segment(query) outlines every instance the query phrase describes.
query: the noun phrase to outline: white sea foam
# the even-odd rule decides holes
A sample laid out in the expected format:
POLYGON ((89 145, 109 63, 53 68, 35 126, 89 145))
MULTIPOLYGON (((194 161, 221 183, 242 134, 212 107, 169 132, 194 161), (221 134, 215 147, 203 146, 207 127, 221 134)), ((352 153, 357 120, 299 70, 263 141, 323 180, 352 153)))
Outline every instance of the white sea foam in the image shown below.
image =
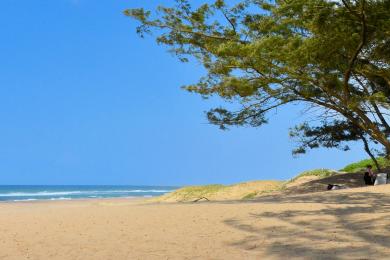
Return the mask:
POLYGON ((92 191, 67 191, 51 192, 47 191, 33 192, 13 192, 0 194, 0 197, 23 197, 34 196, 39 197, 56 196, 77 195, 86 195, 90 194, 99 195, 104 195, 124 193, 124 194, 129 193, 163 193, 171 191, 169 190, 108 190, 102 191, 94 190, 92 191))
POLYGON ((60 197, 58 198, 52 198, 49 200, 72 200, 72 198, 60 197))
POLYGON ((58 192, 48 192, 44 191, 42 192, 16 192, 6 193, 0 194, 0 197, 17 197, 36 196, 53 196, 70 195, 79 194, 83 194, 83 192, 79 191, 58 192))
POLYGON ((38 199, 23 199, 19 200, 12 200, 15 202, 30 201, 35 201, 38 199))

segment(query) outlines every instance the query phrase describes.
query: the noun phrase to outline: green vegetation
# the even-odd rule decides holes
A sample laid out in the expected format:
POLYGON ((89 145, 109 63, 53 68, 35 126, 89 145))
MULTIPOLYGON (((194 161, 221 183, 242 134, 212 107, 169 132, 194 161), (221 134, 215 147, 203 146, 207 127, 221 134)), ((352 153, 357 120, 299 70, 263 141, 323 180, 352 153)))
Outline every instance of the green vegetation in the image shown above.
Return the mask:
POLYGON ((195 198, 206 197, 217 192, 222 190, 223 189, 227 186, 214 184, 215 185, 195 186, 191 186, 183 188, 177 191, 183 196, 183 199, 191 198, 195 198))
POLYGON ((282 191, 284 182, 281 182, 278 186, 267 189, 260 191, 251 192, 247 194, 240 199, 244 200, 249 200, 259 196, 268 194, 277 192, 282 191))
POLYGON ((313 169, 315 170, 311 170, 303 172, 293 178, 292 181, 297 179, 301 177, 308 176, 315 176, 323 178, 331 176, 336 174, 338 173, 333 170, 329 169, 313 169))
POLYGON ((350 149, 347 143, 354 141, 362 141, 365 151, 373 161, 373 164, 377 166, 377 168, 381 168, 375 157, 373 152, 369 145, 370 139, 369 135, 359 128, 355 127, 353 123, 337 120, 335 120, 330 123, 326 122, 319 126, 310 126, 307 122, 290 130, 290 137, 296 140, 299 145, 293 150, 293 154, 304 154, 309 149, 313 149, 322 147, 331 148, 337 148, 346 151, 350 149))
POLYGON ((308 106, 303 109, 303 114, 313 109, 320 119, 313 122, 303 122, 293 134, 302 144, 294 151, 301 153, 309 149, 320 147, 347 149, 345 142, 360 141, 370 157, 376 158, 378 154, 372 154, 368 144, 376 143, 382 147, 385 154, 390 156, 390 127, 388 115, 390 110, 390 1, 344 0, 296 0, 292 1, 256 0, 227 1, 221 0, 204 1, 176 0, 169 6, 159 6, 155 12, 141 8, 124 10, 124 14, 138 21, 137 31, 142 37, 147 34, 154 34, 158 43, 166 46, 183 62, 197 60, 205 69, 206 73, 199 81, 184 87, 189 91, 205 97, 218 96, 227 101, 225 107, 212 108, 207 114, 209 121, 223 129, 233 126, 258 126, 267 123, 270 112, 287 105, 299 103, 308 106))
POLYGON ((255 198, 258 194, 258 192, 252 192, 250 193, 249 193, 243 197, 242 196, 242 200, 249 200, 255 198))
POLYGON ((249 199, 261 194, 276 191, 280 189, 282 182, 280 181, 251 181, 247 182, 224 186, 225 185, 216 185, 194 186, 186 187, 182 188, 153 200, 153 201, 176 202, 189 202, 198 200, 204 197, 210 200, 228 200, 232 199, 237 200, 245 198, 245 199, 249 199))
MULTIPOLYGON (((352 163, 346 166, 342 169, 340 170, 342 171, 350 173, 354 173, 356 172, 363 171, 366 167, 368 165, 372 165, 375 170, 376 170, 375 164, 374 164, 373 160, 369 159, 365 159, 358 162, 352 163)), ((377 158, 378 163, 382 169, 390 166, 390 161, 382 157, 378 157, 380 158, 377 158)))
POLYGON ((190 201, 204 197, 208 198, 225 189, 226 187, 227 186, 214 184, 215 185, 194 186, 190 186, 181 188, 177 190, 157 198, 157 201, 190 201))
MULTIPOLYGON (((185 187, 164 195, 160 197, 152 199, 152 201, 161 202, 188 202, 195 201, 204 197, 210 200, 250 200, 263 195, 277 192, 281 192, 295 185, 300 185, 311 180, 317 180, 342 173, 329 169, 315 169, 300 173, 290 180, 285 182, 277 181, 254 181, 229 185, 216 185, 194 186, 185 187), (305 178, 306 177, 315 177, 313 178, 305 178)), ((345 167, 340 171, 348 173, 354 173, 362 170, 369 164, 374 165, 371 159, 367 159, 350 164, 345 167)), ((390 167, 390 161, 380 156, 377 160, 382 168, 390 167)))
POLYGON ((329 169, 313 169, 315 170, 311 170, 303 172, 299 174, 283 184, 283 188, 287 187, 285 186, 295 181, 300 178, 310 176, 314 176, 319 178, 323 178, 335 175, 337 172, 333 170, 329 169))

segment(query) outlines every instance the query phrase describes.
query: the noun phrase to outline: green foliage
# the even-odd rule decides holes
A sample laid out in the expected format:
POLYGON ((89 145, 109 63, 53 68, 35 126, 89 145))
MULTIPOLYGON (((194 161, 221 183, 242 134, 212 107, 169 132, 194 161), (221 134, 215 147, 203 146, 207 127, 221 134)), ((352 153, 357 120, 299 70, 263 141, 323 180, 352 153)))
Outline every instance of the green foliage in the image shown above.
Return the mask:
MULTIPOLYGON (((373 161, 374 160, 369 159, 365 159, 358 162, 352 163, 344 167, 341 171, 352 173, 364 171, 367 165, 372 165, 374 170, 377 170, 373 161)), ((382 169, 388 167, 390 167, 390 160, 386 159, 382 157, 378 157, 377 160, 379 164, 382 169)))
POLYGON ((222 190, 227 187, 223 185, 213 184, 215 185, 195 186, 191 186, 182 188, 173 192, 181 196, 184 200, 188 198, 195 198, 206 197, 211 194, 213 194, 222 190))
POLYGON ((338 173, 333 170, 327 169, 313 169, 315 170, 311 170, 303 172, 299 174, 290 180, 285 183, 284 186, 289 183, 293 182, 302 177, 311 176, 315 176, 321 178, 323 178, 335 175, 336 174, 338 173))
POLYGON ((249 200, 255 198, 258 194, 258 192, 253 192, 249 193, 242 198, 242 200, 249 200))
POLYGON ((348 122, 338 120, 334 120, 332 123, 324 122, 319 126, 311 126, 307 123, 302 124, 290 130, 290 136, 298 141, 300 145, 295 149, 293 150, 293 154, 297 154, 306 153, 307 150, 321 147, 330 148, 336 148, 341 149, 346 151, 350 148, 344 144, 346 142, 359 140, 364 137, 364 133, 358 128, 348 122))
POLYGON ((278 187, 274 187, 270 189, 266 190, 251 192, 247 194, 240 199, 244 200, 248 200, 253 199, 256 197, 272 193, 280 191, 283 189, 282 181, 278 187))
POLYGON ((336 174, 338 173, 333 170, 327 169, 316 169, 312 170, 306 171, 302 173, 295 177, 296 178, 302 177, 305 176, 315 176, 323 178, 331 176, 336 174))
POLYGON ((294 138, 299 144, 299 146, 293 150, 293 155, 302 154, 306 153, 307 150, 321 147, 330 148, 336 148, 347 151, 351 148, 345 143, 353 141, 362 141, 365 151, 370 157, 377 168, 381 168, 375 157, 378 156, 378 151, 370 149, 369 142, 378 143, 366 133, 349 121, 334 120, 330 122, 322 122, 322 125, 318 126, 311 126, 307 123, 302 124, 290 130, 290 137, 294 138))
POLYGON ((266 123, 268 112, 290 103, 303 103, 320 110, 320 114, 325 120, 338 118, 347 121, 384 147, 390 156, 389 126, 386 121, 390 106, 390 14, 390 1, 366 0, 347 1, 314 0, 277 1, 269 0, 244 0, 230 7, 226 1, 218 0, 194 6, 189 0, 176 0, 173 7, 159 7, 156 13, 142 9, 128 9, 124 13, 138 21, 137 31, 141 36, 155 32, 157 43, 166 45, 181 61, 198 60, 208 72, 197 83, 186 86, 187 90, 206 97, 217 95, 229 102, 233 102, 240 105, 242 109, 231 111, 227 108, 212 109, 207 115, 210 122, 222 128, 247 125, 256 127, 266 123))

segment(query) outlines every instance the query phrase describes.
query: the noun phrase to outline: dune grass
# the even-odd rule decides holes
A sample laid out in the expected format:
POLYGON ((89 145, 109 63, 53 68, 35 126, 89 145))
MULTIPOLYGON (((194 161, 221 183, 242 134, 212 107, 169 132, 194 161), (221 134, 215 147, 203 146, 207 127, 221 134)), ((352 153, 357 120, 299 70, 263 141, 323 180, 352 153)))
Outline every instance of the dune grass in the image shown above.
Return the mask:
POLYGON ((282 190, 283 186, 282 187, 283 182, 281 182, 278 186, 272 187, 268 189, 260 191, 257 191, 251 192, 247 194, 240 199, 245 200, 255 199, 253 198, 263 195, 269 194, 280 191, 282 190))
MULTIPOLYGON (((368 165, 372 165, 374 170, 377 170, 375 165, 373 161, 370 159, 366 159, 358 162, 352 163, 346 166, 342 169, 340 170, 342 171, 350 173, 354 173, 363 171, 366 167, 368 165)), ((385 168, 390 167, 390 161, 382 157, 378 157, 377 160, 381 168, 385 168)))
POLYGON ((287 183, 293 182, 299 178, 307 176, 315 176, 321 178, 323 178, 331 176, 337 174, 337 172, 333 170, 324 168, 322 169, 317 169, 306 171, 303 172, 292 178, 291 180, 287 181, 287 183))
POLYGON ((258 192, 251 192, 249 193, 243 197, 242 196, 242 200, 249 200, 255 198, 258 194, 258 192))
POLYGON ((195 201, 202 198, 206 198, 209 200, 249 199, 253 198, 260 194, 267 193, 279 190, 282 183, 281 181, 251 181, 247 182, 239 183, 231 185, 216 185, 194 186, 185 187, 164 195, 152 200, 159 202, 173 202, 177 201, 182 202, 188 202, 195 201))
POLYGON ((158 201, 186 201, 196 199, 196 198, 207 197, 221 191, 226 188, 226 186, 217 184, 211 184, 213 185, 196 186, 192 186, 184 187, 164 195, 157 198, 155 199, 158 201))
POLYGON ((222 189, 226 188, 226 186, 217 184, 211 184, 213 185, 195 186, 191 186, 182 188, 177 191, 179 193, 184 197, 203 197, 217 192, 222 190, 222 189))

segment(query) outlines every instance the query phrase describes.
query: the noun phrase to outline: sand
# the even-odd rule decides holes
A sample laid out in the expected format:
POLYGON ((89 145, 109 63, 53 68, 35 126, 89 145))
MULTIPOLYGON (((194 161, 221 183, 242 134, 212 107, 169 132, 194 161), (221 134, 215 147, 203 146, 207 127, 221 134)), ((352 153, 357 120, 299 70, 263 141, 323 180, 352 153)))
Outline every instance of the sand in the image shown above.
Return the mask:
POLYGON ((192 202, 200 199, 201 198, 206 198, 211 201, 234 200, 240 200, 248 197, 252 198, 258 195, 271 192, 278 191, 283 183, 282 181, 250 181, 231 185, 227 186, 219 185, 193 186, 189 186, 181 188, 175 191, 156 198, 152 201, 159 202, 192 202))
POLYGON ((144 201, 127 199, 14 203, 0 203, 0 259, 179 259, 367 259, 390 259, 390 186, 385 186, 352 189, 294 196, 270 196, 259 198, 254 201, 238 202, 230 201, 218 202, 167 204, 149 204, 144 201))

